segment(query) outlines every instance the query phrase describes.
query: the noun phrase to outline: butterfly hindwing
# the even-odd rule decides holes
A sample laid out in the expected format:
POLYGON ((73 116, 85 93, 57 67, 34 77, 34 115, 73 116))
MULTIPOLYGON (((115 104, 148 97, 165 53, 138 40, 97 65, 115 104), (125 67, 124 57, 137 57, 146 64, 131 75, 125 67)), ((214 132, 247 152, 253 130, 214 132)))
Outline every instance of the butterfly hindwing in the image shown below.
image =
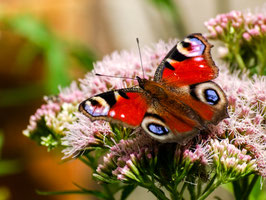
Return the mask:
POLYGON ((171 86, 175 86, 179 87, 207 81, 214 79, 218 74, 218 69, 215 65, 211 57, 210 52, 211 46, 207 41, 201 34, 192 34, 179 43, 173 47, 163 60, 157 69, 155 73, 154 81, 159 82, 164 82, 171 86))
POLYGON ((162 106, 158 105, 154 105, 154 108, 150 107, 145 114, 144 118, 141 124, 142 129, 152 137, 161 142, 176 142, 181 143, 185 142, 186 138, 193 136, 198 132, 201 126, 198 122, 191 119, 187 116, 181 114, 177 112, 173 113, 169 112, 171 110, 165 110, 162 106))
POLYGON ((140 126, 141 123, 146 111, 148 106, 147 99, 140 88, 126 88, 128 89, 123 89, 111 91, 99 94, 84 101, 80 104, 79 109, 82 113, 89 117, 92 121, 101 119, 118 123, 134 128, 140 126))

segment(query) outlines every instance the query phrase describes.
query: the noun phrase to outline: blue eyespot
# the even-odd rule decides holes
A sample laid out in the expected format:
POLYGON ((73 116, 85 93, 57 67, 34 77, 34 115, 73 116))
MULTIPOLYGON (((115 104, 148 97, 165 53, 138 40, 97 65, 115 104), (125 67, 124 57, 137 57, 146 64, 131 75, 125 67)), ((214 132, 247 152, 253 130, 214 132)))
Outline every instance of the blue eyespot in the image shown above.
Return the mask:
POLYGON ((150 124, 149 124, 147 128, 149 129, 149 131, 157 135, 164 135, 170 132, 169 131, 166 127, 165 127, 158 124, 152 123, 150 124))
POLYGON ((204 91, 206 101, 211 105, 214 105, 218 103, 220 99, 216 91, 212 89, 208 89, 204 91))
POLYGON ((202 41, 197 38, 190 38, 191 43, 191 47, 194 49, 191 49, 195 52, 193 53, 198 52, 199 55, 203 54, 205 47, 205 46, 202 42, 202 41))

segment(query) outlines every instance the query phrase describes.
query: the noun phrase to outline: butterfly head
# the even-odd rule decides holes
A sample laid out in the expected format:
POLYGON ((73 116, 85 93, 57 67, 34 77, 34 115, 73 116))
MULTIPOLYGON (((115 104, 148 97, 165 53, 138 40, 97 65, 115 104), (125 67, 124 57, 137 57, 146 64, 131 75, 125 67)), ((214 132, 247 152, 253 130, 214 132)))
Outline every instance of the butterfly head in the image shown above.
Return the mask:
POLYGON ((136 78, 139 84, 140 88, 144 89, 145 85, 147 81, 147 79, 143 78, 143 79, 138 76, 136 76, 136 78))
POLYGON ((197 34, 192 34, 194 35, 189 36, 182 41, 177 44, 177 50, 185 56, 188 57, 193 57, 202 55, 205 49, 206 45, 203 43, 206 41, 203 41, 197 37, 197 34))

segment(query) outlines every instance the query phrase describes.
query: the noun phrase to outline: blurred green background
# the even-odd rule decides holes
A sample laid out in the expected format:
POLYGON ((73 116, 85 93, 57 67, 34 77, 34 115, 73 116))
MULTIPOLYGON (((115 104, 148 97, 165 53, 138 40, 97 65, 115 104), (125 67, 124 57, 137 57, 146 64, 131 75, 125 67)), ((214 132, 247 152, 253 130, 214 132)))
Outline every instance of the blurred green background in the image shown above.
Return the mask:
MULTIPOLYGON (((55 1, 49 0, 0 0, 0 7, 0 200, 40 199, 86 199, 91 198, 86 196, 38 196, 34 190, 64 190, 73 188, 72 182, 77 182, 84 186, 92 188, 97 186, 90 185, 89 173, 86 167, 75 161, 61 164, 61 156, 60 152, 47 153, 45 149, 40 147, 22 135, 22 130, 26 128, 29 118, 42 103, 42 97, 46 95, 57 94, 59 85, 63 87, 68 85, 71 81, 82 77, 85 73, 93 68, 92 63, 115 50, 129 49, 136 48, 135 38, 140 38, 141 45, 156 43, 160 39, 166 40, 177 37, 181 38, 193 32, 206 32, 203 22, 219 13, 228 12, 233 9, 244 10, 249 8, 254 9, 262 6, 265 0, 203 0, 199 1, 185 0, 92 0, 59 0, 55 1)), ((228 193, 226 199, 233 197, 228 193)))

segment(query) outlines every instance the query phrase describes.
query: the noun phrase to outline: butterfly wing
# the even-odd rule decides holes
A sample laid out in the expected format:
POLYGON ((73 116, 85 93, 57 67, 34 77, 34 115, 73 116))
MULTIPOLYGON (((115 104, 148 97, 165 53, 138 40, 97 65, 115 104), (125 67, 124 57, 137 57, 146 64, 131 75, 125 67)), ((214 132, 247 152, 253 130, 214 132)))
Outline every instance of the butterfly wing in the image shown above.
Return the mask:
MULTIPOLYGON (((152 137, 157 140, 161 142, 173 142, 184 143, 188 137, 190 138, 199 132, 201 126, 197 121, 190 119, 185 113, 187 112, 181 109, 180 108, 180 112, 176 112, 174 113, 164 107, 158 102, 149 107, 145 115, 141 124, 142 129, 152 137)), ((175 104, 174 107, 183 106, 181 105, 175 104)))
POLYGON ((177 91, 179 101, 186 105, 196 112, 202 120, 210 123, 217 124, 219 121, 228 116, 226 111, 227 107, 227 102, 226 97, 222 89, 216 84, 210 81, 218 76, 218 69, 212 59, 210 52, 212 46, 200 33, 196 33, 190 35, 173 47, 160 64, 155 73, 154 81, 158 82, 169 88, 173 91, 177 91))
POLYGON ((185 143, 189 139, 199 133, 199 131, 208 129, 209 124, 216 124, 226 117, 228 116, 227 111, 227 100, 223 91, 216 83, 209 81, 206 82, 182 87, 174 89, 165 87, 164 89, 165 95, 161 95, 149 106, 142 122, 141 126, 145 131, 154 138, 162 142, 174 142, 185 143))
POLYGON ((190 35, 173 47, 160 64, 155 73, 154 81, 159 82, 163 82, 173 86, 181 87, 181 86, 194 84, 211 80, 218 76, 218 69, 212 59, 210 53, 210 48, 212 47, 204 37, 201 34, 198 33, 190 35))
POLYGON ((84 101, 79 105, 79 110, 93 121, 96 120, 102 119, 106 121, 109 121, 122 124, 126 126, 134 128, 140 126, 146 111, 148 107, 148 100, 145 95, 143 90, 140 88, 126 88, 128 89, 123 89, 111 91, 99 94, 84 101))
POLYGON ((151 113, 156 113, 161 117, 160 123, 156 123, 156 127, 153 122, 157 122, 155 118, 149 118, 148 122, 144 117, 142 124, 142 128, 156 139, 164 142, 171 141, 185 142, 185 138, 189 138, 198 133, 200 130, 207 129, 209 124, 216 124, 228 116, 227 111, 227 99, 222 89, 211 80, 218 76, 218 69, 215 65, 211 57, 210 52, 211 45, 207 41, 201 34, 192 34, 173 47, 160 64, 155 73, 154 81, 161 85, 166 94, 167 98, 159 99, 160 105, 151 113), (160 106, 164 109, 157 111, 160 106))

